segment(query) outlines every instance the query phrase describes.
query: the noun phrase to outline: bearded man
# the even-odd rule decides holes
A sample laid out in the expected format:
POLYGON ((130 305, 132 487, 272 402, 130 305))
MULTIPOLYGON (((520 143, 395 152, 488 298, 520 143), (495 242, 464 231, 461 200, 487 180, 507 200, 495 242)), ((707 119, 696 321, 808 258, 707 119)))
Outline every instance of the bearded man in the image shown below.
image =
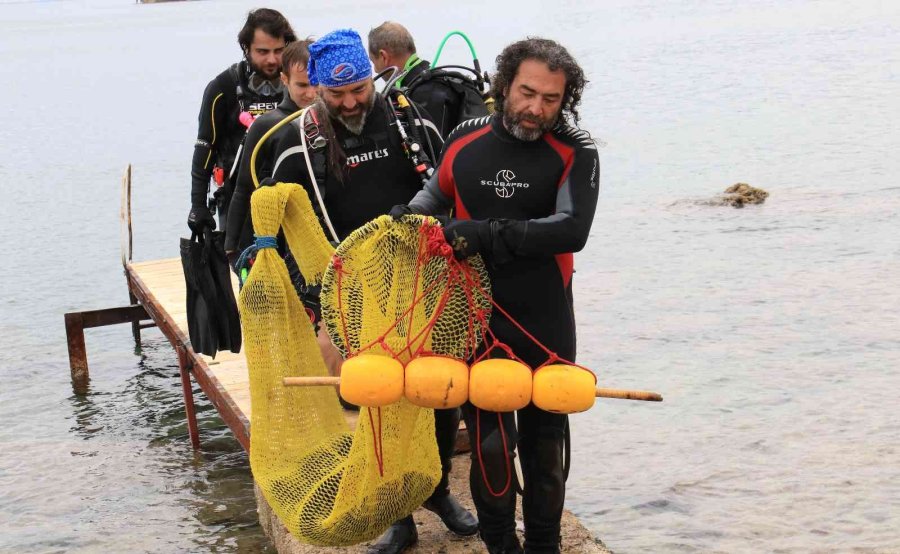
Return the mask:
MULTIPOLYGON (((385 98, 375 90, 370 60, 357 32, 350 28, 329 33, 310 45, 308 70, 310 83, 319 87, 318 126, 325 146, 316 148, 312 137, 307 151, 303 148, 300 133, 310 133, 309 124, 297 121, 275 134, 277 146, 273 156, 277 160, 273 175, 274 182, 300 183, 306 189, 330 239, 340 242, 357 228, 381 215, 387 214, 395 204, 408 202, 423 186, 423 175, 407 154, 397 124, 407 125, 406 134, 429 135, 431 143, 438 146, 443 144, 438 130, 426 117, 414 117, 411 121, 399 122, 394 119, 385 98), (319 189, 324 203, 318 206, 313 186, 319 189)), ((449 493, 449 476, 460 419, 459 409, 435 410, 436 439, 442 464, 442 479, 424 507, 436 513, 451 532, 460 535, 475 535, 478 521, 449 493)), ((417 528, 411 515, 395 523, 368 551, 374 554, 398 554, 418 541, 417 528)), ((325 331, 319 330, 320 345, 325 331)))
MULTIPOLYGON (((497 70, 491 82, 496 114, 463 123, 446 139, 439 168, 424 190, 406 206, 396 206, 390 213, 396 218, 405 213, 441 214, 453 207, 455 217, 444 226, 444 234, 459 260, 479 253, 487 265, 494 300, 550 351, 569 361, 575 362, 575 328, 572 291, 573 253, 582 249, 588 239, 597 201, 600 169, 597 149, 589 134, 573 126, 578 122, 577 108, 586 82, 583 71, 565 48, 550 39, 531 38, 508 45, 496 59, 497 70)), ((468 403, 462 408, 473 449, 470 485, 479 520, 481 537, 491 554, 522 554, 515 526, 516 487, 505 487, 517 445, 524 479, 523 502, 526 553, 560 553, 560 523, 565 495, 564 456, 567 416, 544 411, 531 404, 516 413, 489 413, 468 403)), ((493 334, 533 369, 548 361, 548 355, 499 311, 495 310, 489 323, 493 334)), ((491 355, 505 355, 501 349, 494 349, 491 355)))
POLYGON ((199 116, 199 127, 192 160, 191 179, 191 207, 187 224, 193 232, 200 233, 206 227, 217 227, 210 207, 219 209, 220 226, 224 231, 228 206, 236 178, 232 173, 239 147, 253 118, 275 109, 283 97, 283 87, 280 78, 283 51, 288 44, 296 40, 294 32, 286 18, 275 9, 261 8, 250 12, 244 25, 237 36, 245 59, 232 65, 209 82, 205 90, 199 116), (216 204, 208 205, 208 197, 211 177, 216 186, 216 204))

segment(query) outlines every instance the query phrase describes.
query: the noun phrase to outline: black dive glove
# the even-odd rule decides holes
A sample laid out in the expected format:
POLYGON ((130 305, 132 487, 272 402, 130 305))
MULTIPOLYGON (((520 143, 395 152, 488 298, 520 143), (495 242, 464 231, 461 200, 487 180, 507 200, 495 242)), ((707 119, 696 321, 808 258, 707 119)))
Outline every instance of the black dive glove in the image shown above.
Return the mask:
POLYGON ((390 215, 394 221, 398 221, 405 215, 410 215, 414 213, 408 204, 399 204, 394 206, 393 206, 389 212, 389 216, 390 215))
POLYGON ((491 220, 458 220, 454 219, 446 223, 443 230, 445 239, 453 249, 456 259, 461 260, 477 254, 490 255, 493 245, 491 220))
POLYGON ((192 207, 189 213, 187 223, 192 232, 199 234, 203 232, 204 228, 208 227, 211 229, 216 229, 216 224, 215 220, 209 209, 205 207, 192 207))

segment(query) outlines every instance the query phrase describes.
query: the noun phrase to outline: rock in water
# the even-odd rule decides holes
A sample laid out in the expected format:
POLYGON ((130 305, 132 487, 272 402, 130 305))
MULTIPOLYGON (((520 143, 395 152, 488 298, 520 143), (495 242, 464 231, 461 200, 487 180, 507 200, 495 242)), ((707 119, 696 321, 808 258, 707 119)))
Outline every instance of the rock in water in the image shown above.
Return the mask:
POLYGON ((730 205, 737 208, 741 208, 746 204, 762 204, 769 195, 765 190, 753 187, 745 183, 737 183, 724 190, 725 195, 721 197, 722 203, 730 205))

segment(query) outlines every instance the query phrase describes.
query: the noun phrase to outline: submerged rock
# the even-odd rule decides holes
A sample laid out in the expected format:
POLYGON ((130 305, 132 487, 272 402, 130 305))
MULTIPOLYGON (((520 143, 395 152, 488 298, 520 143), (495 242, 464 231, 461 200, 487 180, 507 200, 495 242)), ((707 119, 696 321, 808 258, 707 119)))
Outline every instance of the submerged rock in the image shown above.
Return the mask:
POLYGON ((763 203, 770 193, 762 189, 753 187, 745 183, 737 183, 725 189, 723 196, 719 197, 718 202, 712 202, 724 205, 729 205, 737 208, 741 208, 746 204, 759 204, 763 203))

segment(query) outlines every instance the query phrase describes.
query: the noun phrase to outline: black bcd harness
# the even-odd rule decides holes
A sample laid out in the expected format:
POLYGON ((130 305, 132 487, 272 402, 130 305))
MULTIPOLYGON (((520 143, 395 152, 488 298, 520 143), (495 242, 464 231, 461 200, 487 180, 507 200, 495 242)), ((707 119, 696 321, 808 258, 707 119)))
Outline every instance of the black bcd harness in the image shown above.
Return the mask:
POLYGON ((430 105, 442 105, 441 114, 430 114, 434 117, 443 119, 438 121, 442 134, 447 134, 459 124, 465 121, 489 115, 491 111, 489 106, 490 102, 487 95, 487 83, 483 77, 470 68, 462 66, 442 66, 425 69, 404 85, 409 95, 417 97, 428 96, 430 105), (474 78, 460 71, 474 73, 474 78))

